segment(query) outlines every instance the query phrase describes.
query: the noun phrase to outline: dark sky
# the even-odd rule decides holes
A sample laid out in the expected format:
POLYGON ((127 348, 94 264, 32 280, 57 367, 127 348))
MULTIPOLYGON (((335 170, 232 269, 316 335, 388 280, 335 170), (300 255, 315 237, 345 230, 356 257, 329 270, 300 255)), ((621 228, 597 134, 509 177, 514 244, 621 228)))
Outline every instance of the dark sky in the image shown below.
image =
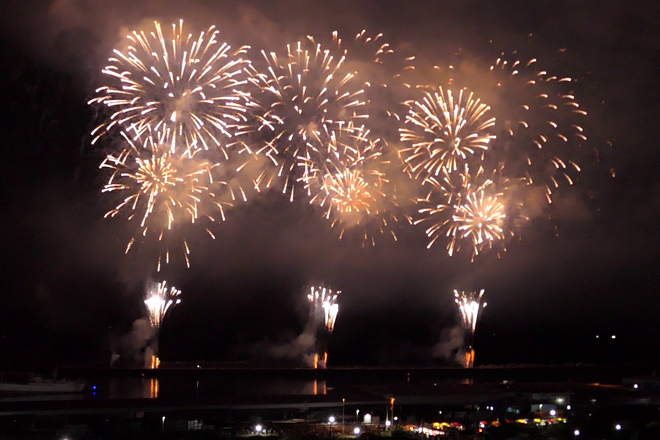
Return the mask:
POLYGON ((331 364, 399 364, 432 362, 431 352, 457 321, 451 293, 454 289, 485 288, 488 305, 476 331, 477 363, 591 362, 660 361, 654 348, 660 341, 658 288, 659 159, 660 31, 656 23, 660 8, 655 1, 469 1, 419 0, 412 2, 379 0, 318 2, 287 0, 256 1, 42 0, 2 2, 0 37, 0 130, 2 226, 0 333, 0 358, 22 363, 47 362, 86 363, 107 361, 110 341, 124 340, 141 314, 142 289, 148 277, 163 278, 183 291, 183 303, 172 311, 162 334, 161 357, 174 360, 246 360, 258 357, 265 346, 289 342, 303 330, 305 313, 302 290, 311 280, 321 280, 343 291, 336 330, 330 345, 331 364), (513 244, 500 261, 490 255, 474 264, 446 256, 442 245, 427 251, 421 230, 403 230, 399 241, 367 249, 337 241, 325 222, 305 203, 291 203, 269 194, 234 210, 213 241, 192 236, 193 268, 172 264, 160 275, 155 274, 147 250, 126 256, 123 251, 129 233, 120 221, 102 219, 109 205, 99 192, 104 182, 97 169, 104 152, 88 144, 96 115, 86 104, 100 80, 98 73, 122 28, 134 26, 146 19, 172 19, 180 16, 202 27, 216 22, 229 42, 275 50, 305 34, 326 35, 335 28, 350 35, 364 28, 384 33, 393 46, 438 64, 459 47, 479 57, 490 57, 493 47, 509 50, 523 48, 540 58, 553 59, 563 47, 562 66, 581 79, 580 100, 590 112, 591 146, 599 149, 601 160, 587 163, 580 186, 565 215, 558 218, 559 238, 549 233, 541 220, 530 225, 522 243, 513 244))

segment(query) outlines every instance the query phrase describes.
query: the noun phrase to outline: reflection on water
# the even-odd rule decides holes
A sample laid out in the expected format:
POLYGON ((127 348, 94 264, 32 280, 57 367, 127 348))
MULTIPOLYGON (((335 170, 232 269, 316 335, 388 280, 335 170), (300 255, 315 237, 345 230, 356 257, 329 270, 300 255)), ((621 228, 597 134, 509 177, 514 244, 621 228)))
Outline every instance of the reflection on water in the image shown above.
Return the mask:
POLYGON ((106 399, 148 399, 184 397, 189 398, 200 398, 220 396, 226 397, 255 395, 262 396, 295 395, 327 395, 329 388, 325 380, 289 380, 253 379, 245 381, 239 381, 209 377, 174 377, 146 378, 119 377, 117 378, 107 378, 98 381, 93 384, 98 385, 97 398, 106 399))
POLYGON ((326 395, 327 393, 326 381, 320 381, 314 380, 313 383, 313 395, 326 395))
POLYGON ((149 381, 149 398, 158 398, 159 388, 159 379, 157 378, 151 378, 149 381))

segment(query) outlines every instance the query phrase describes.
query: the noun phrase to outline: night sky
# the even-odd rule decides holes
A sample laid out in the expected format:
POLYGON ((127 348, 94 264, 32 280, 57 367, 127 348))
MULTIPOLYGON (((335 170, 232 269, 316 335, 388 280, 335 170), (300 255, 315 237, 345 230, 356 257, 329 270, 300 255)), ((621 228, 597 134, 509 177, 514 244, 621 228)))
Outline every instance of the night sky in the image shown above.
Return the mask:
POLYGON ((161 336, 161 358, 168 360, 262 361, 273 346, 286 345, 302 332, 307 314, 303 287, 316 279, 343 291, 335 333, 330 343, 330 365, 448 364, 452 360, 432 357, 438 343, 448 342, 458 319, 452 297, 453 289, 486 289, 486 307, 476 333, 477 364, 659 361, 660 325, 656 281, 658 271, 660 202, 658 122, 660 89, 660 5, 657 1, 470 1, 418 0, 411 2, 382 0, 310 2, 291 0, 249 1, 105 0, 4 1, 0 7, 0 198, 2 205, 0 324, 0 365, 108 364, 111 350, 128 350, 135 320, 142 318, 142 294, 147 278, 164 279, 183 290, 183 301, 168 317, 161 336), (383 33, 395 48, 440 65, 458 48, 489 61, 498 50, 520 50, 556 64, 579 79, 579 100, 589 112, 590 147, 598 149, 599 162, 592 155, 580 162, 584 169, 574 195, 561 200, 557 238, 545 221, 534 221, 499 260, 490 254, 471 265, 465 255, 449 259, 442 244, 427 250, 421 228, 401 230, 399 241, 366 249, 338 240, 326 221, 304 201, 289 202, 278 194, 265 194, 231 211, 214 240, 192 234, 192 268, 173 263, 156 275, 148 249, 123 255, 130 232, 120 220, 104 220, 103 215, 112 205, 100 193, 104 181, 97 168, 105 150, 91 146, 89 133, 99 118, 86 104, 100 83, 100 69, 124 29, 150 19, 171 20, 181 17, 200 30, 217 23, 223 37, 234 46, 245 44, 274 51, 304 35, 354 34, 363 29, 383 33))

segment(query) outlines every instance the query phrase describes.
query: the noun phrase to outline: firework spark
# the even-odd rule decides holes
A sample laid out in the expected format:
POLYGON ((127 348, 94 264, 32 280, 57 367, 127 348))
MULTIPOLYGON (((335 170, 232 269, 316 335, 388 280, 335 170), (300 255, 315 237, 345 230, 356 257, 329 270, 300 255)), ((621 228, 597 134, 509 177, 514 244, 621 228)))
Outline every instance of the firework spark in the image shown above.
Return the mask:
POLYGON ((337 302, 338 296, 342 291, 335 291, 322 287, 313 287, 310 288, 310 292, 307 297, 311 307, 311 315, 312 321, 323 325, 328 333, 332 333, 334 329, 335 323, 339 308, 337 302))
POLYGON ((495 136, 492 131, 496 118, 489 117, 490 107, 483 103, 470 92, 461 89, 455 97, 451 90, 445 91, 442 87, 433 93, 423 91, 422 101, 412 101, 408 103, 410 109, 405 119, 406 127, 400 129, 401 140, 407 146, 401 152, 412 174, 422 179, 440 175, 444 169, 451 172, 459 170, 461 165, 474 161, 479 162, 495 136))
POLYGON ((245 69, 250 62, 240 57, 249 47, 242 47, 232 52, 230 45, 216 41, 219 31, 212 27, 195 37, 191 34, 184 34, 182 19, 178 25, 163 29, 160 23, 154 21, 154 31, 134 31, 127 35, 125 41, 126 51, 115 50, 103 72, 111 84, 97 89, 97 97, 91 100, 89 104, 102 104, 114 110, 108 120, 93 130, 93 144, 104 134, 115 127, 132 133, 134 140, 152 132, 166 135, 170 151, 206 149, 216 147, 226 154, 227 141, 245 125, 247 107, 250 102, 249 95, 240 88, 247 83, 245 69))
MULTIPOLYGON (((212 191, 213 187, 226 187, 226 182, 214 182, 212 172, 216 165, 194 157, 194 153, 173 154, 168 148, 149 138, 143 146, 136 145, 126 136, 127 147, 118 154, 110 154, 101 163, 100 168, 113 170, 102 192, 122 194, 124 198, 111 210, 106 213, 105 217, 125 216, 128 222, 136 225, 138 231, 125 248, 127 253, 139 237, 155 236, 166 245, 164 252, 158 255, 158 271, 162 262, 170 263, 169 239, 174 229, 178 226, 195 224, 202 216, 212 222, 225 220, 225 209, 232 204, 222 200, 212 191)), ((184 236, 183 241, 183 255, 188 266, 190 249, 184 236)), ((208 234, 213 237, 212 232, 206 227, 208 234)))
POLYGON ((309 35, 306 40, 297 43, 293 48, 288 44, 286 56, 283 60, 274 52, 262 52, 266 64, 265 73, 254 70, 250 82, 259 88, 264 108, 263 114, 256 115, 258 122, 258 132, 267 138, 264 146, 255 153, 267 155, 276 169, 274 173, 265 171, 257 180, 257 184, 270 188, 276 178, 284 180, 282 193, 289 193, 293 200, 296 166, 300 157, 310 159, 319 153, 313 141, 326 129, 334 129, 356 120, 367 117, 363 112, 363 89, 352 71, 348 71, 344 66, 345 54, 323 48, 309 35))
POLYGON ((179 304, 182 301, 179 297, 182 292, 174 287, 168 288, 166 282, 163 281, 148 288, 144 302, 147 309, 151 325, 155 330, 160 328, 167 313, 171 306, 179 304))

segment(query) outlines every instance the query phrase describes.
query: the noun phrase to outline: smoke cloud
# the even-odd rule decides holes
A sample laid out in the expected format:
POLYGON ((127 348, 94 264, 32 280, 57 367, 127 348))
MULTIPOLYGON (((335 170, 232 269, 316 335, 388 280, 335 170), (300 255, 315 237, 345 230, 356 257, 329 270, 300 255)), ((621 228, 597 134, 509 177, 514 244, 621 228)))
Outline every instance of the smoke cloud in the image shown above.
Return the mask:
POLYGON ((435 358, 441 358, 461 365, 465 365, 465 359, 466 355, 465 348, 464 329, 459 326, 455 326, 448 329, 443 329, 441 333, 440 340, 432 349, 432 356, 435 358))

